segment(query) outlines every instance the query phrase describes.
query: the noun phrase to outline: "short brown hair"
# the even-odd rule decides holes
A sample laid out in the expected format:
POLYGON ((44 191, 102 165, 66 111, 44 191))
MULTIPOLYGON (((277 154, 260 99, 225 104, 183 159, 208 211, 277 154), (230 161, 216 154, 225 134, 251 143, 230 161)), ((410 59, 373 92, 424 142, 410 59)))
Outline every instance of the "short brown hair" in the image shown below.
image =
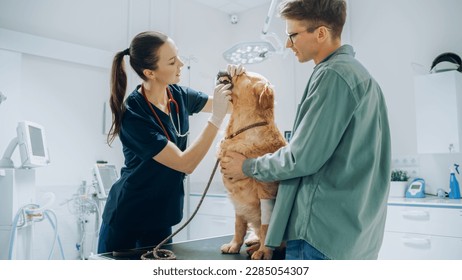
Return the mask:
POLYGON ((306 21, 308 25, 308 31, 323 25, 331 29, 334 36, 340 38, 346 18, 346 2, 343 0, 287 0, 280 3, 279 10, 280 16, 284 18, 293 20, 306 21))

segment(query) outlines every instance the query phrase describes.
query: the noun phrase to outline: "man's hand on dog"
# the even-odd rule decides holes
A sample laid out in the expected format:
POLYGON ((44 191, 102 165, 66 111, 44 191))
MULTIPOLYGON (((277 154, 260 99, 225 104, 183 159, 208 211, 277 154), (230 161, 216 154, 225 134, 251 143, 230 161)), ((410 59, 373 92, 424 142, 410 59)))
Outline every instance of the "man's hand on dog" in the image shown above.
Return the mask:
POLYGON ((246 158, 245 156, 239 153, 229 151, 229 152, 226 153, 225 157, 222 158, 220 163, 222 175, 223 174, 227 179, 232 180, 239 180, 243 179, 247 177, 242 171, 243 162, 247 159, 246 158))

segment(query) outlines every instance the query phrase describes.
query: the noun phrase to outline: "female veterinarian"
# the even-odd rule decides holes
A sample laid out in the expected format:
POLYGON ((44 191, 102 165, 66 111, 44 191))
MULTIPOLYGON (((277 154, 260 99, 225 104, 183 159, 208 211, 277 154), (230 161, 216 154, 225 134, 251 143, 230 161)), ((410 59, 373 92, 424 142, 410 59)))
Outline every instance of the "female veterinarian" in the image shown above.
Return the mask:
POLYGON ((110 145, 117 135, 122 141, 125 165, 121 170, 121 177, 111 188, 104 211, 98 246, 98 253, 117 251, 155 245, 167 238, 172 232, 171 227, 182 220, 184 189, 184 177, 195 169, 208 151, 227 112, 230 98, 229 86, 217 85, 212 98, 201 92, 175 84, 179 82, 181 69, 184 64, 179 57, 174 41, 166 35, 156 32, 143 32, 134 37, 129 48, 116 54, 113 61, 112 69, 110 102, 113 122, 108 137, 110 145), (187 139, 189 128, 188 116, 200 112, 213 112, 199 137, 187 148, 187 139), (143 81, 125 100, 127 80, 123 58, 129 55, 130 65, 143 81))

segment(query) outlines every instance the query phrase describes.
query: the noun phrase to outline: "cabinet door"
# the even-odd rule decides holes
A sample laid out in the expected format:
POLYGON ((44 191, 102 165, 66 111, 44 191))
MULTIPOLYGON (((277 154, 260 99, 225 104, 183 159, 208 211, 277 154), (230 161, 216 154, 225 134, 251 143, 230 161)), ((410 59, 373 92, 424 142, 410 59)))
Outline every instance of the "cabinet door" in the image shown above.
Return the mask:
MULTIPOLYGON (((230 234, 234 234, 234 230, 235 212, 232 204, 228 197, 224 196, 206 196, 201 205, 201 206, 196 215, 189 225, 189 239, 193 240, 202 238, 211 237, 230 234)), ((190 215, 192 215, 196 209, 202 197, 194 195, 190 195, 190 215)))
POLYGON ((191 240, 206 238, 225 235, 234 234, 234 218, 226 217, 197 214, 194 219, 189 226, 189 235, 191 240))
POLYGON ((417 148, 419 153, 441 153, 460 152, 460 140, 462 120, 462 74, 457 71, 449 71, 445 72, 437 73, 427 75, 417 76, 414 78, 415 92, 416 116, 417 140, 417 148))
POLYGON ((437 236, 405 233, 399 232, 385 232, 384 239, 379 255, 379 259, 392 259, 396 260, 407 259, 421 260, 425 259, 452 260, 458 260, 462 259, 462 238, 457 238, 437 236))
MULTIPOLYGON (((229 217, 234 217, 235 215, 234 207, 232 203, 228 197, 220 196, 206 196, 203 201, 197 214, 213 215, 229 217)), ((190 214, 192 215, 195 210, 199 204, 201 198, 200 196, 190 195, 190 214)))
POLYGON ((462 209, 450 208, 423 207, 403 206, 388 206, 388 209, 386 225, 386 231, 402 232, 423 234, 444 236, 453 237, 458 237, 462 238, 462 209))

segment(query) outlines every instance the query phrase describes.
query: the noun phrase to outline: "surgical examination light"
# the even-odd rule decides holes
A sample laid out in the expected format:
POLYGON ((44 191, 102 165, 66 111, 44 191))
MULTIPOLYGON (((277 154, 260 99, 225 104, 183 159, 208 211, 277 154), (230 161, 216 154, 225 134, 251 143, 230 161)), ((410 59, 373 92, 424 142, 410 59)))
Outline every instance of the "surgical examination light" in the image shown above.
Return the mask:
POLYGON ((261 38, 264 41, 246 42, 238 43, 223 53, 223 56, 227 62, 234 64, 252 64, 262 62, 275 53, 283 54, 283 47, 281 42, 276 34, 272 33, 268 33, 268 29, 276 7, 277 0, 272 0, 270 6, 262 31, 261 38))

